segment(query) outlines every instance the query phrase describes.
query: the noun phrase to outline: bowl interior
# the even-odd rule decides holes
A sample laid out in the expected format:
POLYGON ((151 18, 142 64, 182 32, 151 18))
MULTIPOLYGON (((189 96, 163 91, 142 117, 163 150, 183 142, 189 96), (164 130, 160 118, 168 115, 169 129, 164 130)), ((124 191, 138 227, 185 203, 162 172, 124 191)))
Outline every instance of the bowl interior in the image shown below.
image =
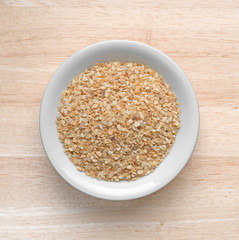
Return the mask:
POLYGON ((86 48, 76 53, 60 66, 52 77, 45 91, 42 101, 40 113, 40 130, 43 144, 47 154, 54 167, 64 179, 78 189, 84 192, 94 196, 106 199, 119 200, 131 199, 144 196, 161 188, 171 181, 182 169, 189 159, 194 148, 198 134, 199 124, 199 116, 197 100, 191 85, 186 76, 176 63, 163 53, 151 47, 141 43, 117 40, 98 43, 86 48), (181 125, 174 144, 171 151, 161 164, 156 168, 154 172, 135 181, 127 182, 128 181, 112 182, 102 181, 86 176, 85 173, 77 171, 75 167, 64 153, 63 146, 59 140, 57 134, 55 119, 62 90, 65 90, 72 79, 87 68, 101 62, 107 62, 110 61, 129 61, 142 63, 149 66, 158 72, 168 84, 170 84, 177 97, 181 111, 181 125))

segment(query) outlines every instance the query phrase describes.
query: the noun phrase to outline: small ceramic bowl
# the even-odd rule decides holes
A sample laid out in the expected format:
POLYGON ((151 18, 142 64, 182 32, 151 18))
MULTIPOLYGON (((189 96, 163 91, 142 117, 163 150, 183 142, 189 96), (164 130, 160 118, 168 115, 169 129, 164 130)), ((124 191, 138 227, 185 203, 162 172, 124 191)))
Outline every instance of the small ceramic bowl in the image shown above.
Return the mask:
POLYGON ((196 143, 199 129, 199 110, 197 100, 193 89, 188 79, 184 73, 176 63, 166 55, 160 51, 152 47, 142 43, 124 40, 113 40, 94 44, 83 49, 77 52, 65 61, 57 70, 52 77, 47 86, 42 100, 40 112, 40 130, 42 142, 49 159, 59 174, 69 183, 76 188, 86 193, 96 197, 112 200, 125 200, 138 198, 149 194, 159 190, 175 178, 187 163, 192 153, 196 143), (181 111, 181 126, 176 137, 176 140, 170 152, 161 164, 156 168, 154 172, 135 181, 130 181, 110 182, 94 179, 77 170, 73 163, 70 161, 64 152, 63 146, 58 138, 55 120, 62 91, 66 89, 71 80, 86 69, 100 62, 107 62, 110 61, 128 61, 141 63, 149 66, 163 76, 164 81, 170 84, 177 97, 181 111))

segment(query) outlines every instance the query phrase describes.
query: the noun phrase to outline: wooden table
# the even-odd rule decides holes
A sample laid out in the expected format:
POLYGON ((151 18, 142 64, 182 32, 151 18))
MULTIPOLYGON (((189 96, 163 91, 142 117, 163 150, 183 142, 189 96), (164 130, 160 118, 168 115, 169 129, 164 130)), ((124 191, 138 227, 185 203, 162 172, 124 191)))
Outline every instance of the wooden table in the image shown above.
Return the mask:
POLYGON ((164 1, 150 0, 145 1, 75 0, 67 1, 13 0, 0 0, 0 183, 0 239, 158 239, 212 239, 239 240, 239 109, 239 0, 232 0, 187 1, 185 0, 164 1), (187 74, 195 90, 200 106, 201 127, 197 146, 188 164, 175 180, 161 190, 149 196, 140 199, 128 201, 106 201, 89 196, 75 189, 65 182, 55 171, 47 158, 41 143, 39 132, 39 107, 44 90, 51 76, 59 65, 76 51, 95 42, 110 39, 128 39, 147 43, 163 51, 175 60, 187 74))

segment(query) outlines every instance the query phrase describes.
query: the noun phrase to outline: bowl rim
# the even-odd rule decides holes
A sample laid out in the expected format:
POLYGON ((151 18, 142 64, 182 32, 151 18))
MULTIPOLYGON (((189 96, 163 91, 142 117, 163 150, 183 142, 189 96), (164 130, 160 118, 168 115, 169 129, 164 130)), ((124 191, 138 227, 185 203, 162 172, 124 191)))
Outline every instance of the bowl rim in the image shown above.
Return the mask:
POLYGON ((199 133, 200 127, 200 114, 198 102, 195 92, 190 81, 187 76, 177 63, 164 53, 156 48, 141 42, 134 41, 121 39, 113 40, 102 41, 92 44, 81 49, 73 54, 69 57, 63 62, 57 68, 51 77, 46 86, 41 100, 39 115, 39 128, 41 140, 43 147, 48 158, 58 174, 67 182, 72 186, 81 191, 87 194, 101 199, 110 200, 128 200, 140 198, 153 193, 161 189, 171 182, 183 169, 186 165, 191 157, 196 145, 199 133), (42 121, 43 115, 43 107, 45 103, 44 100, 46 97, 47 91, 54 77, 67 63, 80 54, 84 51, 96 47, 100 47, 109 44, 113 43, 118 44, 130 44, 137 45, 144 48, 150 49, 165 59, 172 64, 174 68, 176 68, 179 73, 183 75, 184 78, 190 86, 190 87, 195 98, 197 118, 197 127, 195 136, 192 148, 184 163, 173 177, 167 181, 162 184, 147 191, 145 191, 137 195, 127 197, 127 196, 118 197, 95 193, 86 189, 82 189, 77 185, 71 181, 68 177, 55 163, 51 158, 48 153, 46 144, 44 140, 43 125, 42 121))

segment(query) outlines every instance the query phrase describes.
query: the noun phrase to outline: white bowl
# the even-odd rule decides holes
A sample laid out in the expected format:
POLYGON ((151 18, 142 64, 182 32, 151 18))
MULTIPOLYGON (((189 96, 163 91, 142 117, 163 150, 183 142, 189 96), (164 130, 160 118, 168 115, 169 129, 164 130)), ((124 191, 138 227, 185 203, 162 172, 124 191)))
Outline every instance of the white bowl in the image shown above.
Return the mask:
POLYGON ((49 159, 59 174, 69 183, 76 188, 86 193, 96 197, 112 200, 124 200, 138 198, 154 192, 162 188, 177 176, 189 160, 195 146, 199 129, 199 110, 196 97, 192 87, 187 77, 177 64, 165 54, 152 47, 142 43, 124 40, 113 40, 94 44, 79 51, 66 60, 55 72, 46 88, 41 104, 40 115, 40 130, 42 142, 49 159), (170 84, 177 97, 181 111, 181 127, 178 132, 175 142, 169 154, 160 165, 156 168, 154 172, 135 181, 130 181, 110 182, 94 179, 77 170, 75 166, 64 153, 63 146, 58 138, 55 120, 59 101, 61 97, 61 92, 66 89, 72 79, 87 68, 100 62, 115 61, 115 60, 139 62, 149 66, 160 74, 166 82, 170 84))

